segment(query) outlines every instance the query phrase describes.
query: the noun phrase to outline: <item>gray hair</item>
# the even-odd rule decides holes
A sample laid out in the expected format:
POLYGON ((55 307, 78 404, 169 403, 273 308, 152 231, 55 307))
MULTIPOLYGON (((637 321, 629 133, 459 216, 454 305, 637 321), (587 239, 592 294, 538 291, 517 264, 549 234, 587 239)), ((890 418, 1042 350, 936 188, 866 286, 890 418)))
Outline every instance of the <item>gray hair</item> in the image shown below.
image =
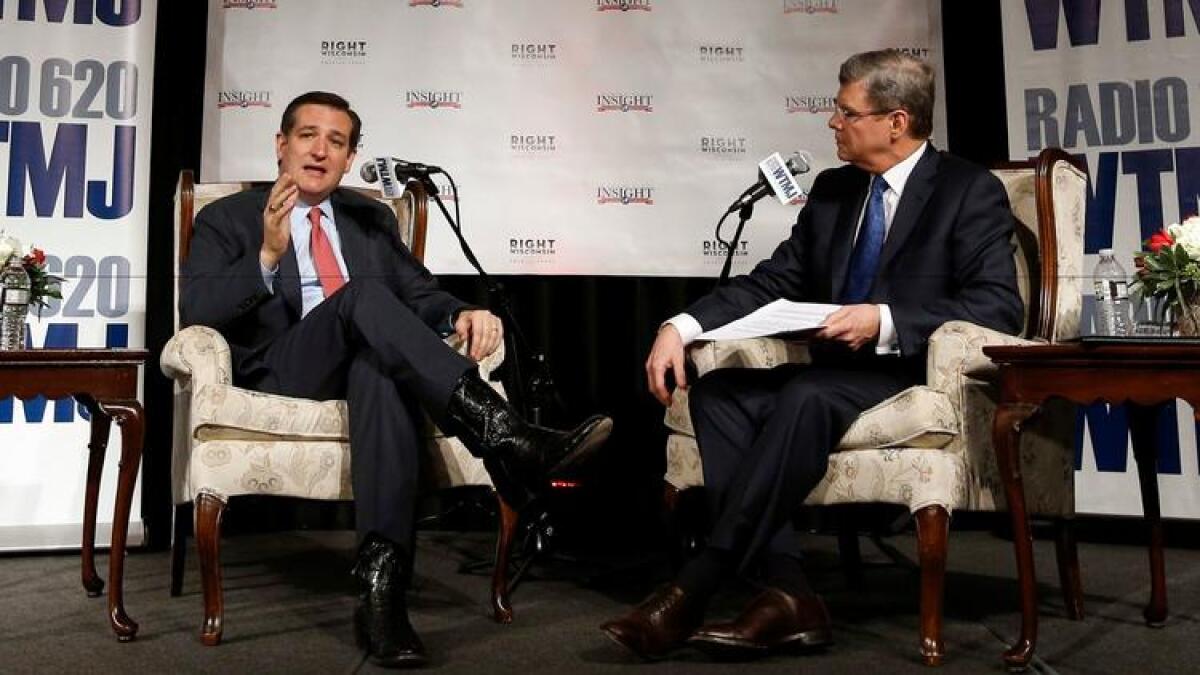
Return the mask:
POLYGON ((911 135, 918 139, 926 139, 932 134, 933 114, 935 95, 934 71, 927 62, 895 49, 887 49, 854 54, 841 65, 839 73, 839 84, 844 85, 859 81, 863 82, 868 98, 876 110, 904 110, 909 114, 911 121, 909 128, 911 135))

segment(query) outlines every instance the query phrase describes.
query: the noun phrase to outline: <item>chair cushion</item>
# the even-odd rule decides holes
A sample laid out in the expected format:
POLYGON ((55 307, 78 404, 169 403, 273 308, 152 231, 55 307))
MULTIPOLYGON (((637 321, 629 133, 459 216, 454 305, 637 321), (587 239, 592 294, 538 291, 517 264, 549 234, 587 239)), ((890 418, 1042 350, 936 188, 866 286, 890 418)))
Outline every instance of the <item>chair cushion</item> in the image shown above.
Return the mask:
POLYGON ((200 441, 223 440, 266 441, 348 441, 348 420, 346 402, 340 400, 318 401, 274 395, 221 384, 204 384, 195 391, 192 412, 196 439, 200 441))
MULTIPOLYGON (((915 448, 941 448, 950 443, 958 432, 957 418, 947 396, 926 386, 915 386, 900 392, 862 413, 847 431, 837 446, 836 451, 872 448, 910 447, 915 448)), ((667 409, 664 422, 673 431, 690 436, 695 436, 688 410, 687 390, 676 390, 671 407, 667 409)))
MULTIPOLYGON (((940 505, 951 511, 966 504, 963 458, 958 455, 918 448, 872 448, 838 452, 830 455, 827 473, 804 501, 809 505, 885 502, 903 505, 914 511, 932 505, 940 505)), ((667 443, 667 468, 664 480, 678 490, 704 485, 701 457, 694 438, 680 434, 670 434, 667 443)))

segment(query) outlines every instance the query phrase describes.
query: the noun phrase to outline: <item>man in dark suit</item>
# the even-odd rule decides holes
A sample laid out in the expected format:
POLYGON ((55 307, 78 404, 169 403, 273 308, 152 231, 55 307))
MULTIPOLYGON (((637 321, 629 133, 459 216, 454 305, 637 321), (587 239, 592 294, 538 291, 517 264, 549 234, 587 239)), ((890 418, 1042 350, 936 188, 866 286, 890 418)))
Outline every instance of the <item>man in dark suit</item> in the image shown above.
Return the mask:
POLYGON ((685 388, 684 347, 704 330, 716 328, 777 299, 839 304, 811 343, 812 365, 760 370, 726 369, 706 374, 689 391, 690 412, 702 458, 706 490, 714 526, 708 545, 677 577, 626 616, 602 626, 612 639, 644 657, 661 657, 685 641, 725 657, 748 658, 787 648, 823 646, 832 640, 827 610, 805 580, 792 514, 825 474, 829 454, 861 411, 923 380, 929 335, 943 323, 957 318, 1011 333, 1019 330, 1022 314, 1010 242, 1013 226, 1005 190, 988 171, 934 149, 929 143, 934 97, 934 73, 926 63, 892 49, 855 55, 841 65, 836 109, 829 120, 840 159, 849 164, 819 174, 789 238, 751 272, 704 297, 662 326, 645 365, 651 392, 666 406, 672 399, 665 378, 668 372, 685 388), (732 623, 702 625, 706 603, 725 580, 759 563, 765 573, 765 588, 732 623))
POLYGON ((570 432, 556 431, 528 424, 478 375, 475 362, 498 348, 502 338, 502 322, 488 310, 472 307, 445 292, 401 242, 394 213, 376 201, 337 186, 352 166, 362 122, 339 95, 312 91, 290 102, 275 141, 280 176, 271 188, 242 192, 215 202, 198 213, 190 255, 184 267, 180 307, 183 325, 202 324, 219 330, 230 344, 236 383, 261 391, 305 398, 347 400, 357 526, 362 542, 353 573, 365 588, 355 615, 356 631, 372 659, 384 666, 412 666, 425 662, 424 648, 407 618, 405 595, 412 568, 415 493, 421 447, 420 408, 481 458, 503 500, 520 510, 548 486, 547 475, 576 465, 604 441, 612 427, 609 418, 594 417, 570 432), (446 347, 440 336, 456 332, 469 346, 469 359, 446 347))

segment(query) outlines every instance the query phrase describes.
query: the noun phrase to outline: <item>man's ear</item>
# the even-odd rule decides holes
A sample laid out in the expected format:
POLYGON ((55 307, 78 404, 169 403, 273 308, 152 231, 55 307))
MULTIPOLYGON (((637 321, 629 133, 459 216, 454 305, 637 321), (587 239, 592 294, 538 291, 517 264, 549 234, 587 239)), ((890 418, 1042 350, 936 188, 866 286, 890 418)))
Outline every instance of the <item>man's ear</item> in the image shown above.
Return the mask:
POLYGON ((347 174, 351 171, 352 165, 356 157, 356 152, 353 151, 349 153, 346 161, 346 165, 343 173, 347 174))
POLYGON ((281 163, 283 153, 283 149, 286 144, 286 136, 281 132, 277 132, 275 138, 275 147, 277 159, 277 164, 281 163))
POLYGON ((909 113, 903 109, 898 109, 889 116, 890 131, 893 138, 900 138, 907 135, 911 119, 909 113))

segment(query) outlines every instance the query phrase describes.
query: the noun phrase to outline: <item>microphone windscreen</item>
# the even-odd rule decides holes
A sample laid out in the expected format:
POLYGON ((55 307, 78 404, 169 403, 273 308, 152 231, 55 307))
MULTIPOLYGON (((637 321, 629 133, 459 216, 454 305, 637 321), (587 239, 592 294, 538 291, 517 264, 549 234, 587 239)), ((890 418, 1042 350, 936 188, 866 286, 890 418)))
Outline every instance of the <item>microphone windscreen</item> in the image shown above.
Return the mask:
POLYGON ((369 160, 362 165, 360 169, 360 176, 366 183, 376 183, 379 179, 378 172, 374 162, 374 160, 369 160))
POLYGON ((787 161, 787 166, 793 175, 798 175, 806 173, 811 170, 813 162, 812 154, 807 151, 798 151, 790 156, 787 161))

